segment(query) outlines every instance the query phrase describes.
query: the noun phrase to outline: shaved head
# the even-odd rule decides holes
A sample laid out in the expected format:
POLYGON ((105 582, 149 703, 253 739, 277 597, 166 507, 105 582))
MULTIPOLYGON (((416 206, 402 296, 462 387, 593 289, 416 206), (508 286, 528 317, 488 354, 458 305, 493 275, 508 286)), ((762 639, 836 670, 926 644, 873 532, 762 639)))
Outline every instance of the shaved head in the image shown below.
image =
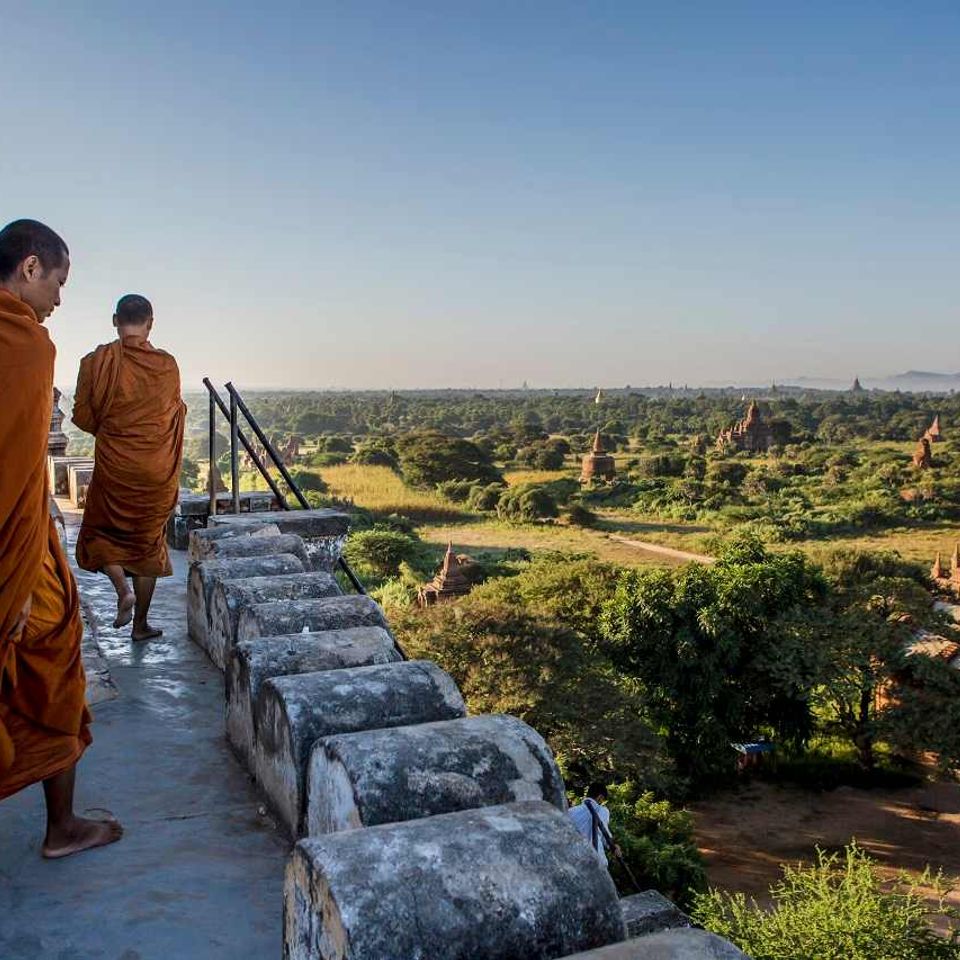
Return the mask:
POLYGON ((153 309, 149 300, 141 295, 129 294, 120 298, 117 304, 115 312, 115 319, 117 327, 126 326, 140 326, 153 318, 153 309))
POLYGON ((62 238, 50 228, 36 220, 22 219, 10 223, 0 231, 0 282, 9 280, 14 277, 19 267, 31 257, 36 257, 45 272, 64 266, 69 256, 68 248, 62 238))

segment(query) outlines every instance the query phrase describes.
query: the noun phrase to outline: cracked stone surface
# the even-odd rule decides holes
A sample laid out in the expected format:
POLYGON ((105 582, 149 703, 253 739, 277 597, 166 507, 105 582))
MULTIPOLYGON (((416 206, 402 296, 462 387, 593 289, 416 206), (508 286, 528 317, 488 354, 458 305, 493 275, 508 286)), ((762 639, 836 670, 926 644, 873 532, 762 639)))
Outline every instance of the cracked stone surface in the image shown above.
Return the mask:
POLYGON ((278 955, 281 936, 280 890, 289 849, 270 820, 260 813, 262 802, 227 747, 223 734, 223 677, 185 633, 185 555, 174 553, 175 576, 159 581, 150 620, 165 630, 162 639, 133 645, 128 629, 111 628, 116 598, 106 577, 79 572, 81 594, 98 619, 98 643, 119 696, 94 706, 94 742, 79 764, 76 807, 97 816, 107 809, 123 822, 126 833, 118 844, 52 863, 40 859, 44 801, 38 784, 0 803, 0 957, 6 960, 184 960, 217 957, 244 960, 278 955))

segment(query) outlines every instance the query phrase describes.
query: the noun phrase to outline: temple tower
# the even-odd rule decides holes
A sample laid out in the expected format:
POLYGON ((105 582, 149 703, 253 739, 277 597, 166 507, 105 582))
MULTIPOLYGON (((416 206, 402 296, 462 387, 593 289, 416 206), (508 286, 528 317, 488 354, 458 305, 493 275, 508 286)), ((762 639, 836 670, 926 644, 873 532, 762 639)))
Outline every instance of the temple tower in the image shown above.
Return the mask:
POLYGON ((608 454, 603 445, 599 429, 596 432, 592 450, 582 460, 581 483, 587 483, 599 480, 611 481, 615 478, 616 466, 614 458, 608 454))
POLYGON ((453 551, 450 541, 440 570, 431 583, 421 587, 418 592, 418 603, 424 607, 436 604, 442 600, 449 599, 466 594, 470 591, 471 585, 464 573, 464 566, 453 551))
POLYGON ((68 438, 62 430, 62 426, 65 416, 59 405, 62 394, 58 388, 54 386, 52 408, 48 439, 48 456, 65 456, 68 443, 68 438))

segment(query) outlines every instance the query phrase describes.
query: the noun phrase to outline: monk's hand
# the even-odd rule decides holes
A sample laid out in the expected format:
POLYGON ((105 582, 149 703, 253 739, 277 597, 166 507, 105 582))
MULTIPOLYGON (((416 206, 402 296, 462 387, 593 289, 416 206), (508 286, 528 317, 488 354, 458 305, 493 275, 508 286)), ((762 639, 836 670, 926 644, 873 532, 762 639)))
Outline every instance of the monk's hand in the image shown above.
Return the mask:
POLYGON ((28 597, 17 619, 14 623, 11 631, 11 635, 16 641, 26 626, 29 618, 32 607, 32 597, 28 597))

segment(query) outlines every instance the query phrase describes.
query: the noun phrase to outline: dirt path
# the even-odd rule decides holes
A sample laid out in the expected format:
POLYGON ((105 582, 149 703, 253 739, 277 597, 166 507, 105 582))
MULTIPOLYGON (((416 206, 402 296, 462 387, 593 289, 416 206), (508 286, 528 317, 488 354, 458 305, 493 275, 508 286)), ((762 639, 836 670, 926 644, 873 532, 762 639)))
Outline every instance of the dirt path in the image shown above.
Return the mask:
MULTIPOLYGON (((693 806, 698 843, 706 860, 710 884, 766 901, 769 886, 779 878, 781 862, 811 861, 817 845, 828 850, 840 849, 854 838, 891 876, 901 869, 918 875, 927 864, 952 876, 960 876, 960 785, 952 783, 927 784, 898 790, 861 790, 845 787, 822 793, 758 782, 693 806)), ((954 890, 947 902, 960 908, 960 890, 954 890)))
POLYGON ((683 562, 697 562, 707 564, 715 563, 715 558, 705 555, 684 551, 650 542, 634 540, 610 533, 609 539, 628 545, 644 551, 683 562))

